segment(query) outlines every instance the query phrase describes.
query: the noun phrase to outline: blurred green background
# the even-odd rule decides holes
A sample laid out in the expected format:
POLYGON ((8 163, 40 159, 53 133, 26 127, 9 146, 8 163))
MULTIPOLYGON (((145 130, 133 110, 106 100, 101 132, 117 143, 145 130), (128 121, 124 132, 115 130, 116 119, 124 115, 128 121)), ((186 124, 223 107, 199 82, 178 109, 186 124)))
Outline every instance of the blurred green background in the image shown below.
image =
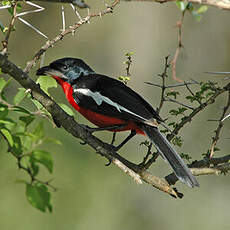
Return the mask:
MULTIPOLYGON (((25 174, 17 169, 15 160, 8 154, 6 144, 0 140, 1 149, 0 158, 0 227, 3 230, 41 230, 63 229, 74 230, 93 229, 107 230, 168 229, 175 230, 210 229, 230 229, 229 221, 230 189, 229 176, 206 176, 198 177, 200 188, 190 189, 178 182, 177 187, 186 196, 180 201, 154 189, 147 184, 137 185, 115 166, 105 167, 106 160, 96 154, 87 146, 80 145, 78 141, 62 129, 53 128, 47 121, 45 130, 52 136, 62 141, 63 146, 48 145, 43 147, 50 150, 53 154, 55 171, 51 177, 55 178, 53 183, 59 190, 52 194, 53 213, 42 213, 30 206, 25 196, 25 186, 15 183, 16 179, 25 179, 25 174)), ((146 85, 143 81, 161 82, 157 74, 163 72, 164 56, 173 55, 177 46, 177 33, 176 22, 180 17, 180 13, 175 4, 129 3, 121 2, 112 15, 92 20, 90 24, 81 27, 74 36, 68 36, 61 42, 57 44, 46 52, 45 65, 58 58, 70 56, 82 58, 97 72, 116 77, 125 74, 124 53, 131 51, 135 52, 133 64, 131 68, 132 79, 129 85, 144 96, 154 107, 158 106, 160 94, 159 89, 146 85)), ((185 16, 182 39, 184 47, 177 63, 177 75, 184 80, 192 79, 205 81, 211 79, 218 80, 222 85, 228 82, 221 77, 205 75, 203 71, 230 71, 230 32, 229 28, 230 16, 229 11, 222 11, 211 7, 199 23, 189 14, 185 16)), ((192 123, 186 126, 183 130, 184 145, 180 151, 191 153, 194 159, 200 159, 202 153, 206 152, 210 145, 216 123, 207 121, 208 118, 218 118, 225 101, 223 96, 211 107, 195 118, 192 123)), ((22 67, 46 41, 23 24, 18 21, 16 25, 17 30, 10 39, 10 59, 22 67)), ((61 5, 40 3, 47 9, 41 13, 29 15, 22 17, 37 27, 51 39, 61 30, 61 5)), ((139 162, 142 158, 144 149, 138 145, 144 137, 135 137, 121 152, 129 158, 139 162)), ((217 147, 221 147, 221 154, 229 154, 229 148, 230 120, 227 120, 222 137, 217 147)), ((153 173, 160 176, 166 175, 170 169, 160 158, 152 168, 153 173)), ((69 5, 65 5, 67 25, 69 25, 78 20, 69 5)), ((52 96, 59 102, 67 103, 60 88, 51 91, 52 96)), ((104 8, 103 1, 87 1, 91 6, 91 11, 97 11, 104 8)), ((10 18, 6 11, 0 10, 0 20, 6 24, 10 18)), ((15 93, 18 84, 14 83, 9 89, 9 97, 15 93)), ((167 112, 172 106, 171 104, 163 108, 162 117, 167 116, 167 112)), ((110 133, 97 134, 105 140, 110 140, 110 133)), ((77 113, 75 117, 78 122, 88 123, 77 113)), ((36 80, 35 67, 30 75, 36 80)), ((87 14, 87 10, 80 10, 82 16, 87 14)), ((44 172, 44 178, 51 178, 44 172)), ((119 135, 124 137, 127 133, 119 135)), ((174 83, 169 79, 169 84, 174 83)))

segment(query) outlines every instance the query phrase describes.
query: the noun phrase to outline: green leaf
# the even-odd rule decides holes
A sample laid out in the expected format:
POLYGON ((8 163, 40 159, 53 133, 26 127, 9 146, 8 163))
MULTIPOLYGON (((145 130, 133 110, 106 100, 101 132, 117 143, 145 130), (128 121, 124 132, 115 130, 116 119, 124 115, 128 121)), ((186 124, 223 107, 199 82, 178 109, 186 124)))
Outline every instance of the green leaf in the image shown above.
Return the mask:
POLYGON ((38 110, 42 110, 43 109, 43 105, 39 102, 35 100, 31 99, 33 100, 31 100, 37 108, 38 110))
MULTIPOLYGON (((0 28, 2 32, 6 29, 5 28, 1 21, 0 22, 0 28)), ((1 73, 1 72, 0 71, 0 73, 1 73)))
POLYGON ((62 145, 62 142, 61 141, 54 138, 48 137, 46 138, 45 139, 46 142, 50 142, 58 145, 62 145))
POLYGON ((33 133, 34 134, 34 138, 33 138, 35 142, 42 139, 44 136, 44 131, 43 122, 40 122, 35 129, 33 133))
POLYGON ((15 154, 19 156, 20 154, 21 156, 23 152, 22 147, 22 143, 20 137, 19 137, 15 135, 13 137, 14 144, 12 148, 12 150, 15 154))
POLYGON ((42 150, 34 150, 32 153, 32 158, 34 161, 39 163, 43 165, 47 168, 50 173, 52 173, 53 169, 53 160, 51 154, 49 152, 42 150))
POLYGON ((181 94, 177 91, 169 91, 171 92, 167 92, 167 94, 165 95, 174 97, 175 100, 177 97, 177 95, 181 94))
POLYGON ((2 92, 7 83, 3 78, 0 78, 0 92, 2 92))
POLYGON ((0 78, 0 92, 2 99, 6 101, 6 99, 4 95, 4 90, 9 83, 11 82, 12 78, 10 78, 10 79, 6 81, 2 78, 0 78))
POLYGON ((176 4, 178 8, 182 11, 186 10, 188 3, 183 1, 176 1, 176 4))
POLYGON ((30 166, 32 173, 33 176, 35 177, 39 172, 39 167, 36 163, 31 157, 30 160, 30 166))
POLYGON ((176 116, 184 113, 187 109, 188 108, 183 107, 179 107, 177 110, 173 109, 169 111, 170 114, 176 116))
POLYGON ((34 121, 35 117, 34 115, 29 115, 27 116, 23 116, 19 117, 19 121, 20 119, 24 124, 25 122, 26 127, 32 122, 34 121))
POLYGON ((206 12, 208 10, 208 6, 204 5, 202 6, 196 11, 198 14, 202 14, 206 12))
POLYGON ((14 103, 15 105, 19 105, 22 101, 27 95, 25 92, 25 89, 23 88, 19 88, 17 93, 14 98, 14 103))
POLYGON ((58 104, 65 112, 71 116, 74 116, 75 115, 73 111, 70 107, 65 104, 61 103, 58 103, 58 104))
POLYGON ((4 125, 7 129, 12 130, 17 124, 15 121, 9 118, 5 117, 4 119, 0 119, 0 124, 4 124, 4 125))
POLYGON ((135 52, 130 51, 132 52, 128 52, 124 55, 128 57, 129 57, 135 54, 133 53, 135 52))
POLYGON ((29 111, 22 107, 18 106, 14 106, 12 109, 13 111, 21 113, 30 114, 31 114, 30 111, 29 111))
POLYGON ((181 137, 177 136, 175 136, 172 140, 172 142, 173 144, 178 146, 181 147, 182 145, 182 141, 181 137))
POLYGON ((5 128, 1 128, 0 131, 4 136, 7 140, 10 146, 12 147, 14 143, 13 138, 10 132, 10 131, 5 128))
POLYGON ((57 87, 57 83, 56 80, 51 77, 47 76, 41 76, 37 79, 36 83, 38 83, 43 91, 45 91, 49 96, 48 89, 50 88, 57 87))
MULTIPOLYGON (((21 4, 18 3, 16 8, 16 12, 19 13, 20 12, 22 7, 21 8, 21 4)), ((8 11, 12 16, 13 14, 13 7, 9 8, 8 7, 8 11)), ((7 5, 8 5, 8 4, 7 3, 7 5)))
POLYGON ((0 123, 7 125, 13 125, 18 124, 16 122, 9 118, 6 118, 3 120, 0 119, 0 123))
POLYGON ((40 211, 45 212, 47 208, 51 213, 52 211, 52 207, 50 203, 50 200, 51 196, 46 186, 38 183, 32 185, 27 183, 26 186, 26 195, 29 202, 32 206, 40 210, 40 211))
POLYGON ((8 107, 5 105, 1 103, 0 104, 0 119, 4 119, 8 114, 8 107))
POLYGON ((180 153, 181 158, 186 160, 189 161, 193 158, 190 156, 188 155, 190 154, 180 153))

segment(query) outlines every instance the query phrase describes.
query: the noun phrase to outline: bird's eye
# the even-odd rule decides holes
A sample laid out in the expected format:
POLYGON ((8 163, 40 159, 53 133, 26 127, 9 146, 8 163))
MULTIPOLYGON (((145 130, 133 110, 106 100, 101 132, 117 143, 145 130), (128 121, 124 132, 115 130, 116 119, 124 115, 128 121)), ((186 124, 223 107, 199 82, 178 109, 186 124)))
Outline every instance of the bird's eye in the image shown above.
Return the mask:
POLYGON ((65 70, 69 69, 68 68, 67 64, 66 66, 65 64, 62 68, 65 70))

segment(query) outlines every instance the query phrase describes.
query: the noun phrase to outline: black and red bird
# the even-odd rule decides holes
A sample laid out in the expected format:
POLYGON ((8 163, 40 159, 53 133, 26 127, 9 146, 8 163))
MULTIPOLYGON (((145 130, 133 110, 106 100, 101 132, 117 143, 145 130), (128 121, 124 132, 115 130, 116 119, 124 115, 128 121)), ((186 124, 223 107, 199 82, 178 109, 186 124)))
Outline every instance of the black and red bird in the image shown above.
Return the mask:
POLYGON ((37 75, 48 75, 53 77, 61 85, 66 96, 70 104, 86 118, 98 127, 116 127, 118 128, 113 128, 109 131, 123 131, 130 130, 131 134, 116 148, 118 149, 136 134, 147 135, 156 148, 164 159, 167 160, 173 169, 177 177, 184 183, 191 187, 199 186, 198 182, 189 169, 164 136, 160 132, 157 127, 157 122, 161 122, 162 120, 156 111, 152 107, 152 106, 133 90, 120 81, 94 72, 85 62, 80 59, 72 58, 62 58, 53 62, 48 66, 43 67, 37 70, 37 75))

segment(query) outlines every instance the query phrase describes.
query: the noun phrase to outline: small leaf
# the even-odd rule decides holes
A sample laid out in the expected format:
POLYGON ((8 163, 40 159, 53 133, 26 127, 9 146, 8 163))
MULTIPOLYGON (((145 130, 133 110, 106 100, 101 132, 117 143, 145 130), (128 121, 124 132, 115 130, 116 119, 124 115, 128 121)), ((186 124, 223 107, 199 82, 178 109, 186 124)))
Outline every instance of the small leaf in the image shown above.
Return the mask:
POLYGON ((134 55, 134 52, 130 51, 132 52, 128 52, 124 55, 128 57, 134 55))
POLYGON ((46 167, 51 174, 53 170, 53 162, 51 154, 49 152, 42 150, 34 150, 32 154, 32 159, 37 162, 38 162, 46 167))
POLYGON ((19 105, 22 101, 27 95, 25 92, 25 89, 23 88, 19 88, 18 92, 17 93, 14 98, 14 103, 15 105, 19 105))
POLYGON ((206 12, 208 10, 208 6, 204 5, 202 6, 196 11, 198 14, 202 14, 206 12))
POLYGON ((13 128, 17 126, 17 123, 13 120, 9 118, 5 117, 4 119, 0 119, 0 124, 5 126, 8 130, 12 130, 13 128))
POLYGON ((175 100, 177 97, 177 95, 181 94, 177 91, 170 91, 169 93, 168 91, 166 95, 169 96, 173 96, 175 100))
POLYGON ((5 105, 1 103, 0 104, 0 119, 4 119, 8 114, 8 107, 5 105))
POLYGON ((2 78, 0 78, 0 92, 2 92, 2 91, 6 85, 8 83, 2 78))
POLYGON ((65 112, 71 116, 74 116, 75 115, 73 111, 70 107, 65 104, 61 103, 58 103, 58 104, 65 112))
POLYGON ((22 147, 22 143, 20 137, 19 137, 15 135, 13 137, 14 144, 12 148, 12 150, 15 154, 19 156, 20 154, 21 156, 23 152, 22 147))
POLYGON ((52 211, 52 207, 50 203, 50 200, 51 196, 46 186, 38 183, 32 185, 27 183, 26 186, 26 195, 29 202, 32 206, 38 209, 43 212, 47 211, 45 210, 48 209, 51 213, 52 211))
POLYGON ((35 129, 33 133, 34 135, 34 140, 35 142, 42 139, 44 136, 44 131, 43 122, 40 122, 35 129))
POLYGON ((47 142, 51 142, 58 145, 62 145, 62 142, 61 141, 54 138, 48 137, 44 140, 47 142))
POLYGON ((37 163, 36 165, 36 163, 32 158, 31 156, 30 161, 30 166, 32 173, 33 176, 35 177, 39 172, 39 167, 37 163))
POLYGON ((7 140, 10 146, 12 147, 14 143, 13 138, 9 130, 5 128, 1 128, 0 131, 7 140))
POLYGON ((29 111, 22 107, 18 106, 14 106, 12 109, 13 111, 21 113, 30 114, 31 114, 30 111, 29 111))
POLYGON ((182 141, 181 137, 177 136, 175 136, 172 140, 172 142, 173 144, 178 146, 181 147, 182 145, 182 141))
MULTIPOLYGON (((2 32, 6 29, 5 28, 1 21, 0 22, 0 28, 2 32)), ((1 75, 1 71, 0 73, 1 75)))
POLYGON ((51 77, 47 76, 41 76, 37 79, 36 83, 38 83, 43 91, 45 91, 49 96, 48 89, 50 88, 57 87, 57 83, 56 80, 51 77))
POLYGON ((43 107, 41 103, 37 101, 32 99, 31 101, 32 101, 37 108, 39 110, 43 109, 43 107))
POLYGON ((181 11, 184 11, 187 7, 188 3, 183 1, 176 1, 176 4, 181 11))
POLYGON ((29 115, 27 116, 23 116, 19 117, 19 121, 20 119, 24 124, 25 122, 26 128, 32 121, 33 123, 34 118, 35 119, 34 115, 29 115))

